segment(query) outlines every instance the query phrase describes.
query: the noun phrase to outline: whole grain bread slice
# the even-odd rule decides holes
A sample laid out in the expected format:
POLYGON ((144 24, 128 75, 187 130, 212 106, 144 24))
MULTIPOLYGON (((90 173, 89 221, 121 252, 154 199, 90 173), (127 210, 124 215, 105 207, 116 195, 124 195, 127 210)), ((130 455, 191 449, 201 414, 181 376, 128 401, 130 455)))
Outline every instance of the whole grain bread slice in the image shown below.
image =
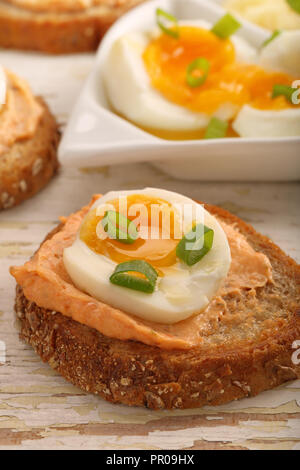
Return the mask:
POLYGON ((45 102, 41 98, 37 98, 43 110, 42 116, 34 136, 28 139, 18 141, 4 154, 0 156, 0 211, 4 209, 8 209, 19 204, 25 200, 31 197, 39 191, 46 185, 56 172, 58 168, 57 149, 59 141, 60 135, 56 121, 45 102))
POLYGON ((26 9, 26 2, 11 2, 0 0, 0 47, 27 50, 34 50, 54 54, 74 53, 95 50, 106 31, 117 19, 130 9, 145 0, 103 0, 95 2, 89 2, 93 5, 70 12, 69 6, 70 2, 66 2, 66 8, 55 11, 52 7, 49 11, 42 8, 33 8, 31 2, 26 9))
MULTIPOLYGON (((85 391, 99 395, 110 402, 159 409, 193 408, 208 405, 219 405, 245 397, 254 396, 261 392, 278 386, 284 382, 300 378, 300 365, 293 358, 295 354, 295 341, 300 339, 300 266, 280 250, 272 241, 256 232, 251 226, 224 210, 214 206, 206 205, 206 209, 226 223, 235 224, 255 250, 265 253, 271 260, 274 282, 257 290, 259 305, 253 313, 256 322, 251 329, 232 342, 209 339, 206 347, 193 348, 187 351, 177 350, 169 351, 132 341, 123 341, 106 337, 95 330, 74 321, 59 313, 41 308, 26 299, 21 287, 17 286, 15 310, 21 324, 21 338, 31 345, 44 361, 69 381, 85 391), (261 325, 265 325, 258 335, 256 331, 261 325), (266 319, 270 319, 271 331, 268 327, 266 319)), ((251 309, 251 291, 245 290, 241 295, 231 294, 226 300, 230 314, 234 315, 236 309, 251 309)), ((62 226, 58 226, 47 238, 51 238, 62 226)))

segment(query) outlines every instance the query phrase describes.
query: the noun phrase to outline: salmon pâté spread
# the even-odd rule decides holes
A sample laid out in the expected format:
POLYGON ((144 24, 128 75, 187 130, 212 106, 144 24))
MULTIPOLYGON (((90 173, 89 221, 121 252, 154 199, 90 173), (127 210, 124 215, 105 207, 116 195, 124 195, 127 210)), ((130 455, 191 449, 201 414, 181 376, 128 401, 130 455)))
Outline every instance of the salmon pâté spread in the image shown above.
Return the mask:
POLYGON ((222 342, 224 338, 224 332, 233 326, 237 335, 244 337, 251 328, 251 324, 257 320, 257 314, 261 315, 261 321, 267 324, 269 320, 258 307, 259 301, 256 293, 268 283, 272 283, 272 270, 270 262, 267 256, 254 250, 245 238, 234 225, 222 223, 222 227, 226 234, 230 245, 232 260, 230 271, 217 295, 210 303, 206 310, 190 318, 172 325, 166 325, 142 320, 126 312, 116 309, 93 298, 87 294, 78 290, 68 275, 63 262, 63 250, 73 244, 84 217, 92 205, 101 196, 95 196, 90 204, 74 214, 63 220, 63 226, 54 236, 45 242, 31 260, 21 267, 12 267, 11 272, 17 282, 23 289, 26 298, 41 307, 58 312, 80 323, 95 329, 106 336, 123 340, 134 340, 164 349, 188 349, 207 343, 211 337, 217 342, 222 342), (232 296, 242 294, 245 290, 250 301, 248 309, 240 309, 237 300, 235 312, 229 313, 227 304, 232 296))
POLYGON ((40 104, 33 95, 26 82, 16 76, 10 72, 6 71, 5 73, 7 80, 7 94, 5 103, 0 110, 0 157, 4 154, 17 142, 33 137, 39 124, 44 111, 40 104))

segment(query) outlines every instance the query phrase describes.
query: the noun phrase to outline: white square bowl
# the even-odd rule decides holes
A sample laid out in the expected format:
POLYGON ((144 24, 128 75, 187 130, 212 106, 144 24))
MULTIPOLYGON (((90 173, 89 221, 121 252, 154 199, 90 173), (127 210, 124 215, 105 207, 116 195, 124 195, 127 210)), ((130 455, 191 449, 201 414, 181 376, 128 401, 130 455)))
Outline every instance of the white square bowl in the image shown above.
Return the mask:
MULTIPOLYGON (((104 91, 102 72, 109 51, 115 40, 127 32, 148 30, 154 27, 156 7, 160 7, 170 12, 181 20, 200 18, 213 23, 224 15, 224 9, 215 3, 204 0, 153 0, 136 8, 124 16, 109 30, 101 44, 95 59, 94 67, 81 93, 65 132, 59 150, 61 162, 65 165, 80 167, 120 164, 144 161, 151 162, 175 178, 205 181, 293 181, 300 179, 300 138, 255 139, 231 138, 211 140, 169 141, 158 138, 140 129, 111 111, 104 91)), ((259 28, 243 20, 243 24, 238 34, 246 39, 255 47, 259 47, 270 34, 259 28)))

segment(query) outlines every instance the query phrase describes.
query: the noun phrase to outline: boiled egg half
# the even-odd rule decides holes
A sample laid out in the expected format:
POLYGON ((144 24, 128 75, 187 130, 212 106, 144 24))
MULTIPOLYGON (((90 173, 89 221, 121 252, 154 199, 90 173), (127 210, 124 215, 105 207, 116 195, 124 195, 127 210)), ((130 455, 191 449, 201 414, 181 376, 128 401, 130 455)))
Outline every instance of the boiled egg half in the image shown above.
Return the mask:
MULTIPOLYGON (((200 204, 180 194, 153 188, 147 188, 142 190, 111 192, 102 197, 93 205, 84 219, 75 242, 64 251, 64 262, 66 269, 74 283, 79 289, 99 300, 145 320, 166 324, 175 323, 202 312, 217 293, 228 272, 231 262, 230 249, 226 235, 218 221, 200 204), (157 274, 157 280, 153 292, 148 293, 111 283, 111 276, 122 263, 130 263, 138 261, 146 262, 157 274), (178 254, 178 243, 196 226, 204 226, 214 235, 210 250, 195 264, 189 265, 178 254), (103 219, 108 210, 115 211, 124 215, 138 226, 139 234, 133 243, 129 244, 112 238, 101 230, 103 219)), ((141 279, 142 273, 129 273, 136 278, 141 279)))

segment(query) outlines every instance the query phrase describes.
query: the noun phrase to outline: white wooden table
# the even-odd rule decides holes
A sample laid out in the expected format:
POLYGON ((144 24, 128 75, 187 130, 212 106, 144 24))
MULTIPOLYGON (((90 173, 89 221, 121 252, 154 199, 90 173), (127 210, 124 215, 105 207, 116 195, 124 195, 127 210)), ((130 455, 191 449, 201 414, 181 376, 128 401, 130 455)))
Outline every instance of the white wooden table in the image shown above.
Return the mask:
MULTIPOLYGON (((17 208, 0 214, 0 341, 6 342, 6 363, 0 366, 0 449, 184 449, 300 449, 300 381, 290 383, 252 399, 247 399, 217 408, 169 412, 157 412, 108 404, 101 399, 85 394, 69 384, 48 366, 43 364, 29 347, 20 342, 13 310, 15 284, 8 272, 9 265, 23 263, 35 250, 43 238, 55 225, 60 215, 66 215, 85 204, 93 192, 155 186, 184 193, 189 196, 222 206, 254 225, 256 229, 269 236, 300 263, 300 184, 225 184, 186 182, 171 179, 146 163, 90 169, 61 169, 60 173, 45 190, 36 197, 17 208)), ((92 63, 91 55, 53 58, 0 51, 0 63, 29 80, 35 92, 45 97, 61 124, 65 124, 73 104, 92 63)))

